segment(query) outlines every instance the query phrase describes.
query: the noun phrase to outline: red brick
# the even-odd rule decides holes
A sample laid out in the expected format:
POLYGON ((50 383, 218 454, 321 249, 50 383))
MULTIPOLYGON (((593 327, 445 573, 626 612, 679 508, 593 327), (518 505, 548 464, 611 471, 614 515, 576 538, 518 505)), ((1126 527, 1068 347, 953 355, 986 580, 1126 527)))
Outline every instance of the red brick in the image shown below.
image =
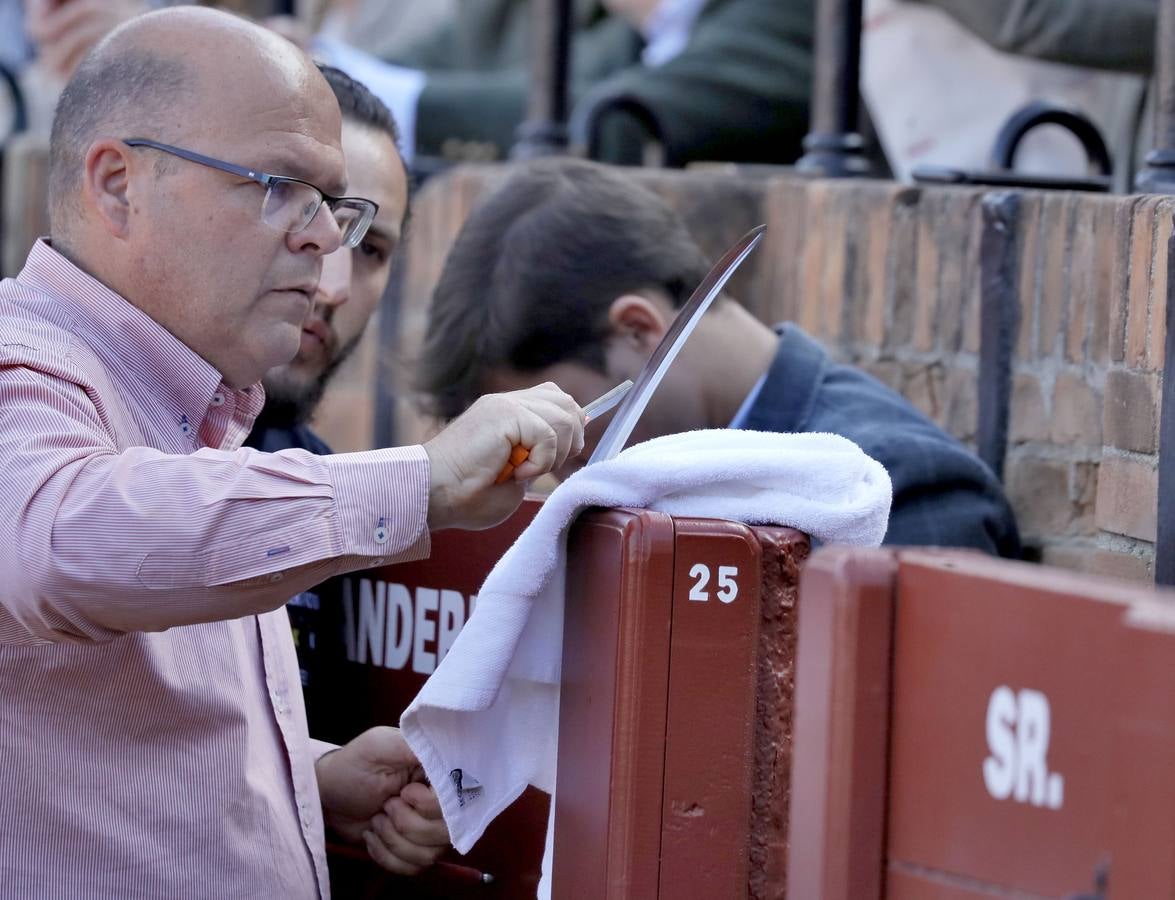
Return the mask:
POLYGON ((890 325, 885 344, 886 348, 907 348, 912 341, 914 313, 917 302, 915 281, 918 253, 918 221, 921 202, 925 195, 920 194, 918 203, 895 205, 890 235, 889 304, 890 325))
POLYGON ((865 271, 866 294, 862 334, 865 341, 876 348, 885 345, 890 318, 893 293, 893 256, 894 242, 891 236, 895 229, 899 208, 903 218, 908 220, 916 209, 920 195, 919 189, 903 185, 893 185, 879 195, 870 195, 871 206, 864 219, 867 235, 863 263, 865 271))
POLYGON ((851 199, 851 194, 843 183, 833 182, 828 189, 822 226, 824 230, 822 270, 817 298, 819 305, 819 328, 816 335, 830 344, 836 343, 840 339, 842 309, 844 304, 846 251, 848 218, 847 206, 851 199))
POLYGON ((1009 439, 1011 443, 1016 444, 1032 441, 1044 441, 1049 439, 1049 422, 1045 410, 1043 393, 1038 379, 1034 375, 1020 374, 1014 376, 1011 401, 1009 429, 1009 439))
POLYGON ((1107 373, 1103 410, 1103 431, 1106 444, 1120 449, 1142 453, 1153 453, 1157 448, 1157 427, 1160 380, 1158 375, 1115 369, 1107 373))
POLYGON ((1056 378, 1053 395, 1050 436, 1053 442, 1060 445, 1100 447, 1102 443, 1101 427, 1102 419, 1100 398, 1094 388, 1083 379, 1069 373, 1062 373, 1056 378))
POLYGON ((1110 360, 1110 340, 1111 310, 1116 305, 1121 305, 1126 294, 1126 267, 1120 262, 1126 257, 1129 238, 1128 229, 1117 229, 1116 222, 1120 216, 1125 223, 1129 219, 1119 211, 1129 205, 1127 200, 1116 198, 1097 198, 1093 229, 1094 249, 1092 270, 1090 330, 1086 347, 1087 359, 1098 364, 1104 364, 1110 360))
POLYGON ((953 191, 945 194, 945 205, 942 223, 942 249, 940 253, 938 310, 936 317, 935 333, 937 346, 946 353, 957 353, 963 344, 964 312, 969 292, 967 279, 978 277, 977 255, 979 238, 983 229, 979 195, 969 191, 953 191))
POLYGON ((945 398, 944 423, 945 428, 958 439, 966 443, 973 442, 976 434, 978 404, 976 372, 958 368, 953 368, 948 371, 944 387, 945 398))
POLYGON ((1068 260, 1066 251, 1070 238, 1070 227, 1073 204, 1070 199, 1073 195, 1050 193, 1045 200, 1042 221, 1042 232, 1043 252, 1040 296, 1036 328, 1036 353, 1042 357, 1051 356, 1062 331, 1068 288, 1068 260))
POLYGON ((1006 465, 1006 490, 1022 532, 1030 542, 1043 536, 1063 534, 1069 529, 1073 519, 1073 505, 1070 500, 1069 465, 1063 461, 1012 455, 1006 465))
POLYGON ((1149 310, 1149 324, 1146 357, 1146 364, 1150 369, 1163 369, 1166 331, 1165 317, 1168 289, 1169 263, 1175 211, 1175 205, 1168 198, 1158 206, 1154 246, 1154 257, 1152 263, 1152 286, 1149 310))
POLYGON ((810 184, 807 191, 806 213, 807 217, 802 257, 801 298, 796 314, 796 318, 801 327, 810 333, 818 333, 821 315, 821 295, 823 286, 825 246, 827 238, 827 223, 829 199, 829 184, 818 181, 810 184))
POLYGON ((1149 323, 1150 294, 1153 277, 1152 266, 1156 225, 1156 209, 1162 199, 1158 197, 1148 197, 1140 202, 1136 208, 1132 230, 1126 335, 1126 364, 1134 369, 1145 366, 1149 323))
POLYGON ((1091 329, 1091 311, 1096 305, 1093 298, 1096 288, 1095 268, 1099 263, 1099 249, 1095 226, 1098 205, 1084 196, 1075 208, 1072 237, 1067 262, 1070 269, 1069 310, 1066 319, 1065 357, 1069 362, 1084 363, 1091 329))
POLYGON ((867 231, 862 225, 867 211, 875 200, 872 192, 858 189, 845 197, 846 224, 845 229, 845 255, 843 296, 839 327, 839 337, 842 342, 851 343, 858 342, 863 338, 865 309, 867 301, 867 259, 869 236, 867 231))
POLYGON ((1043 209, 1043 196, 1038 193, 1022 195, 1019 229, 1020 234, 1019 279, 1020 317, 1019 333, 1015 357, 1021 360, 1031 359, 1032 337, 1035 331, 1042 261, 1041 232, 1043 209))
POLYGON ((1070 497, 1073 503, 1073 517, 1066 534, 1094 536, 1097 532, 1095 513, 1099 467, 1097 463, 1089 462, 1075 462, 1070 471, 1070 497))
POLYGON ((936 191, 925 193, 920 204, 918 228, 918 243, 915 280, 915 300, 913 341, 915 349, 924 352, 932 350, 935 345, 935 314, 939 299, 939 283, 940 243, 943 239, 940 229, 942 224, 943 196, 941 192, 936 191))
POLYGON ((886 196, 882 199, 873 197, 864 218, 866 240, 863 259, 858 262, 865 272, 865 295, 860 299, 863 306, 861 333, 863 340, 875 347, 880 347, 884 342, 886 322, 887 270, 890 231, 892 227, 893 205, 901 195, 895 192, 886 196))
POLYGON ((1109 357, 1112 362, 1123 362, 1126 357, 1125 345, 1130 303, 1131 264, 1134 257, 1133 231, 1136 211, 1149 201, 1148 197, 1129 197, 1114 209, 1113 239, 1118 248, 1111 271, 1109 330, 1109 357))
POLYGON ((1157 471, 1153 464, 1141 462, 1131 458, 1115 456, 1104 456, 1099 474, 1096 508, 1096 523, 1102 530, 1151 542, 1155 541, 1157 510, 1157 471))
POLYGON ((807 182, 794 178, 778 177, 769 181, 765 202, 767 230, 763 245, 756 253, 765 258, 769 267, 763 297, 757 305, 747 297, 748 306, 762 321, 799 320, 798 308, 804 297, 803 280, 803 256, 806 233, 809 229, 807 207, 807 182))
POLYGON ((1097 548, 1089 557, 1087 569, 1090 573, 1136 582, 1153 582, 1153 556, 1146 556, 1136 553, 1097 548))

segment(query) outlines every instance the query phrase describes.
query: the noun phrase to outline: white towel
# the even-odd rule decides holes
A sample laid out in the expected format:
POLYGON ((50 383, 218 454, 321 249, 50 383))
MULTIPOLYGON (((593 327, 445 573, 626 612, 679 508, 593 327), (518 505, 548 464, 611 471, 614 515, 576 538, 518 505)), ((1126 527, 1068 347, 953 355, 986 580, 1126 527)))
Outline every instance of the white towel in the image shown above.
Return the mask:
POLYGON ((494 567, 479 593, 475 609, 451 649, 403 715, 400 727, 436 790, 456 850, 467 853, 490 822, 531 784, 553 793, 555 781, 567 529, 581 510, 590 506, 647 508, 681 516, 697 516, 794 527, 823 542, 875 546, 884 538, 893 493, 886 470, 846 438, 829 434, 783 434, 715 429, 668 436, 630 447, 616 458, 581 469, 551 494, 527 529, 494 567))

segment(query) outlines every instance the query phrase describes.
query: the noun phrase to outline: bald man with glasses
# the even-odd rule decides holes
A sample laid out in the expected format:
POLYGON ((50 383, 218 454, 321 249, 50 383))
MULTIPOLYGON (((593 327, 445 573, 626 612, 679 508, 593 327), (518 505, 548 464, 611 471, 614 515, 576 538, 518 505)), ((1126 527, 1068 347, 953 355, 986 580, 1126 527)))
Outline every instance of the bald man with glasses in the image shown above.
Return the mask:
POLYGON ((58 105, 50 148, 50 238, 36 244, 19 276, 0 282, 0 464, 7 478, 0 500, 0 796, 2 893, 16 897, 328 897, 323 818, 395 871, 415 872, 435 860, 446 838, 434 797, 397 729, 376 727, 339 749, 309 741, 284 601, 333 574, 427 555, 431 528, 488 526, 514 511, 529 480, 582 449, 583 415, 572 399, 552 386, 490 398, 422 446, 321 457, 298 449, 269 454, 241 447, 264 400, 261 376, 296 356, 326 255, 363 238, 376 204, 347 194, 338 105, 318 69, 287 41, 226 14, 188 6, 142 16, 113 32, 77 68, 58 105), (531 448, 530 458, 505 485, 494 482, 515 443, 531 448))

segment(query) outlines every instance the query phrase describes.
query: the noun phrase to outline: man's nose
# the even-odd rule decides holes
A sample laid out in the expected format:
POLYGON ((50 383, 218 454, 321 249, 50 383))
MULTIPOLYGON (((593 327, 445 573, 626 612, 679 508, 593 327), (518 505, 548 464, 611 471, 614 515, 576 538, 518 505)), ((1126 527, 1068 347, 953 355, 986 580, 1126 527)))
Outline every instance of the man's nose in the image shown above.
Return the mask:
POLYGON ((328 205, 323 202, 307 226, 301 230, 287 234, 289 247, 294 252, 311 252, 317 255, 326 256, 333 253, 340 248, 342 241, 342 232, 340 227, 328 205))
POLYGON ((350 248, 343 247, 323 258, 322 270, 315 298, 316 304, 332 307, 340 306, 348 300, 352 272, 351 265, 352 254, 350 248))

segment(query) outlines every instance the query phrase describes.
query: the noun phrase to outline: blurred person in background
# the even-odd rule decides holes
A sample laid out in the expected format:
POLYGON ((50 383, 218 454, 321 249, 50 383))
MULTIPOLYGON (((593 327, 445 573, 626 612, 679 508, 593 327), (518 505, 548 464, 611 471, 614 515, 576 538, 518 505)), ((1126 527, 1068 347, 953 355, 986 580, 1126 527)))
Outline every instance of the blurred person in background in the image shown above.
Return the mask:
MULTIPOLYGON (((379 209, 363 241, 354 248, 342 247, 325 257, 311 312, 303 325, 299 349, 293 360, 268 372, 262 380, 266 402, 243 445, 267 452, 299 448, 322 456, 333 451, 308 425, 330 378, 356 347, 387 286, 393 259, 405 227, 408 207, 408 175, 397 149, 397 128, 387 108, 362 85, 338 69, 320 67, 338 102, 342 113, 342 144, 350 190, 377 203, 379 209)), ((296 595, 287 604, 311 726, 317 721, 319 701, 329 702, 330 685, 318 685, 321 641, 318 594, 313 589, 296 595)))
MULTIPOLYGON (((665 160, 672 166, 703 160, 788 162, 797 156, 806 127, 810 87, 814 0, 576 0, 574 8, 570 87, 573 106, 593 103, 606 94, 625 93, 647 106, 662 124, 665 160)), ((463 0, 460 14, 430 38, 389 57, 390 68, 334 40, 319 40, 315 45, 327 60, 367 83, 392 109, 419 155, 483 159, 504 157, 517 138, 517 129, 524 119, 530 80, 529 3, 525 0, 463 0)), ((652 137, 634 118, 617 114, 602 136, 601 155, 612 162, 640 163, 643 144, 652 137)))
MULTIPOLYGON (((633 115, 614 113, 602 129, 599 153, 606 160, 636 165, 644 159, 644 145, 659 136, 665 163, 676 166, 699 160, 790 162, 798 156, 806 125, 811 78, 814 0, 574 0, 570 88, 572 104, 587 110, 603 96, 623 93, 649 108, 664 133, 655 136, 633 115)), ((416 154, 459 160, 504 158, 516 139, 525 115, 530 82, 529 0, 463 0, 456 8, 432 10, 420 37, 410 41, 401 29, 386 30, 391 19, 373 3, 337 2, 326 10, 325 29, 312 39, 304 26, 278 29, 369 87, 390 108, 400 128, 404 158, 411 164, 416 154), (365 22, 370 24, 365 46, 379 49, 382 59, 347 42, 365 22), (380 47, 381 32, 390 39, 380 47)), ((82 52, 112 26, 145 9, 148 0, 29 0, 29 32, 50 70, 66 74, 82 52)), ((415 4, 400 0, 406 16, 414 15, 415 4)))
POLYGON ((350 189, 376 202, 379 209, 363 241, 355 248, 344 247, 325 257, 309 318, 305 322, 298 352, 292 361, 267 373, 263 379, 267 400, 244 444, 269 453, 295 447, 324 455, 332 450, 312 431, 308 424, 332 375, 354 352, 386 288, 407 219, 409 186, 406 169, 397 149, 397 127, 388 109, 361 84, 337 69, 320 67, 340 106, 343 117, 342 141, 350 189))
MULTIPOLYGON (((866 0, 863 39, 862 90, 891 166, 898 177, 908 177, 914 166, 929 165, 975 170, 990 169, 997 135, 1011 116, 1031 103, 1076 110, 1092 121, 1108 146, 1114 163, 1114 189, 1130 192, 1134 167, 1151 146, 1147 80, 1153 66, 1158 0, 996 0, 980 4, 959 0, 866 0)), ((1018 147, 1014 167, 1025 173, 1080 176, 1088 174, 1087 158, 1076 139, 1054 126, 1034 129, 1018 147)))

